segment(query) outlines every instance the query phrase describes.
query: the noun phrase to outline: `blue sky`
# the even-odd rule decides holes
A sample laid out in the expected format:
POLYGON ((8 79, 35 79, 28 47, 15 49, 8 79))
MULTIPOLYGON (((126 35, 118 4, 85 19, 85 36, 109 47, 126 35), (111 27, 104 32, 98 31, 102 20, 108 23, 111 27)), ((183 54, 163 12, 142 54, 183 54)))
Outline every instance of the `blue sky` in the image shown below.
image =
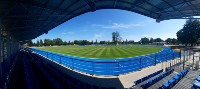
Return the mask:
POLYGON ((155 19, 150 18, 133 12, 122 10, 107 9, 105 10, 100 10, 93 12, 89 12, 82 15, 76 17, 56 27, 48 32, 48 34, 44 34, 33 40, 33 42, 35 42, 39 39, 43 39, 47 38, 52 39, 57 38, 61 38, 66 41, 79 40, 87 40, 91 41, 94 40, 95 42, 96 38, 98 41, 103 40, 110 41, 112 40, 111 36, 112 32, 117 31, 119 32, 123 40, 130 40, 139 41, 141 37, 156 38, 160 37, 164 40, 167 38, 176 38, 176 32, 182 28, 186 20, 182 19, 175 19, 162 21, 158 24, 155 19))

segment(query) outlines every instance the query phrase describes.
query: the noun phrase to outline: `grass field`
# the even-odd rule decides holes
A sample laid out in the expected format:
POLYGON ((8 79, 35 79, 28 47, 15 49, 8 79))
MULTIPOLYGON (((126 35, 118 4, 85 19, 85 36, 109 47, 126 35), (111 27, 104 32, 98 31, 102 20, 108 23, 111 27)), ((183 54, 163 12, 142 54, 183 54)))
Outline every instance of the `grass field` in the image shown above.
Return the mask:
POLYGON ((64 54, 75 56, 91 58, 120 58, 131 57, 143 55, 148 54, 154 53, 162 50, 162 48, 154 47, 137 46, 60 46, 56 47, 44 47, 39 49, 45 50, 52 51, 50 52, 55 52, 59 53, 64 54))

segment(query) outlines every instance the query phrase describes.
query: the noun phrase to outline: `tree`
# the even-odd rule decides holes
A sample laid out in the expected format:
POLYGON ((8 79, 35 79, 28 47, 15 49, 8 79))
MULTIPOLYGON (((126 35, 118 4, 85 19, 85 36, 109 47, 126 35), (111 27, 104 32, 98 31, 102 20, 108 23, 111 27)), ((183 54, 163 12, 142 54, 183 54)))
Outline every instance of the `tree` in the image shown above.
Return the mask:
POLYGON ((198 39, 199 37, 200 39, 200 34, 199 36, 200 32, 200 21, 198 20, 194 20, 190 19, 188 20, 187 20, 182 29, 181 29, 176 33, 178 41, 179 41, 187 46, 187 44, 189 44, 190 42, 191 46, 193 46, 193 44, 197 43, 198 39))
POLYGON ((92 39, 91 44, 94 44, 93 40, 92 39))
POLYGON ((95 44, 98 44, 97 39, 96 40, 95 44))
POLYGON ((128 40, 126 38, 126 43, 125 41, 126 45, 128 44, 128 40))
POLYGON ((67 45, 67 42, 65 41, 64 40, 63 45, 67 45))
POLYGON ((143 37, 145 38, 141 38, 140 42, 143 44, 145 44, 149 43, 149 38, 143 37))
POLYGON ((59 46, 63 44, 63 42, 61 38, 57 38, 56 41, 56 45, 60 45, 59 46))
POLYGON ((40 39, 40 46, 43 46, 43 41, 44 40, 40 39))
POLYGON ((50 39, 44 39, 44 46, 48 46, 52 45, 52 40, 50 39))
POLYGON ((40 44, 39 40, 37 40, 36 45, 36 46, 40 46, 40 44))
POLYGON ((172 41, 172 43, 173 45, 177 43, 177 39, 173 38, 172 41))
POLYGON ((134 40, 129 40, 128 43, 133 44, 135 43, 134 40))
POLYGON ((164 41, 168 44, 172 43, 172 39, 170 38, 168 38, 164 41))
POLYGON ((121 39, 120 35, 118 31, 114 32, 112 34, 112 40, 115 45, 117 45, 120 41, 121 43, 122 37, 121 39))
POLYGON ((154 41, 153 37, 152 39, 151 37, 149 43, 153 43, 154 41))
POLYGON ((154 42, 162 42, 164 41, 160 38, 156 38, 155 40, 154 38, 154 42))
POLYGON ((71 43, 69 39, 68 45, 71 45, 71 43))

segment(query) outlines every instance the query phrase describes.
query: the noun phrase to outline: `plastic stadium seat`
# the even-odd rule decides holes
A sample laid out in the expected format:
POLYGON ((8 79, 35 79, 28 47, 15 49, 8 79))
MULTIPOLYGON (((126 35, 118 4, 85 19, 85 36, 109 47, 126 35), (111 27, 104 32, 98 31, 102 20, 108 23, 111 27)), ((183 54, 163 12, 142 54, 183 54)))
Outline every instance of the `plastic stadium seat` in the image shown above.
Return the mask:
POLYGON ((168 81, 169 83, 171 89, 175 84, 175 80, 172 78, 168 81))
POLYGON ((163 84, 162 87, 162 88, 166 89, 170 89, 169 84, 168 82, 167 82, 163 84))
POLYGON ((180 77, 180 79, 184 76, 182 75, 184 74, 180 73, 176 75, 180 77))
POLYGON ((196 89, 200 89, 200 82, 195 80, 194 84, 193 82, 193 87, 196 89))
POLYGON ((178 83, 180 77, 176 75, 177 76, 172 77, 174 78, 176 83, 178 83))
POLYGON ((200 77, 199 75, 196 79, 196 80, 200 82, 200 77))
POLYGON ((145 83, 140 86, 144 89, 147 89, 147 83, 145 83))

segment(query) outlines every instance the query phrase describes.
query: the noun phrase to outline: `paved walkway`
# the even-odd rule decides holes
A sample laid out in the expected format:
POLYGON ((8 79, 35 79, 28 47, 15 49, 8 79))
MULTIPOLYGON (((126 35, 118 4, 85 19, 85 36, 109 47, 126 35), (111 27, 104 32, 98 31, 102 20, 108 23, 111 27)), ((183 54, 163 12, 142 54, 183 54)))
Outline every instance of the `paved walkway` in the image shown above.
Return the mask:
MULTIPOLYGON (((129 88, 133 86, 134 85, 134 81, 135 81, 148 75, 157 71, 161 69, 165 69, 166 67, 170 67, 170 63, 171 65, 171 67, 176 70, 174 71, 177 72, 177 73, 181 71, 182 69, 183 71, 183 62, 184 58, 182 55, 181 59, 179 58, 177 58, 173 60, 169 60, 166 62, 160 63, 155 66, 151 66, 143 69, 142 70, 127 74, 123 75, 121 75, 120 74, 119 79, 124 87, 125 88, 129 88)), ((186 62, 185 63, 185 69, 188 68, 194 69, 198 66, 195 66, 198 64, 199 66, 199 54, 198 52, 194 54, 195 58, 194 56, 195 60, 194 58, 194 65, 193 62, 193 55, 192 55, 185 57, 186 62)))

